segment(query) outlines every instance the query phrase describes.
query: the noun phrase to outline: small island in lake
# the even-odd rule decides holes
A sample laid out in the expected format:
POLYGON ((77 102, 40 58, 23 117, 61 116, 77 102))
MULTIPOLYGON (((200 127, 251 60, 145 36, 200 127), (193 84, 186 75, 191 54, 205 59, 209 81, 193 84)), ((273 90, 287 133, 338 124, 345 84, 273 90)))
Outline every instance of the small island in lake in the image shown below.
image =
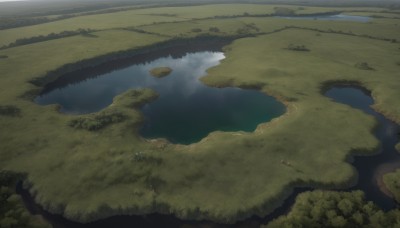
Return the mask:
POLYGON ((158 78, 162 78, 169 75, 173 70, 169 67, 156 67, 158 68, 154 68, 149 71, 151 75, 158 78))

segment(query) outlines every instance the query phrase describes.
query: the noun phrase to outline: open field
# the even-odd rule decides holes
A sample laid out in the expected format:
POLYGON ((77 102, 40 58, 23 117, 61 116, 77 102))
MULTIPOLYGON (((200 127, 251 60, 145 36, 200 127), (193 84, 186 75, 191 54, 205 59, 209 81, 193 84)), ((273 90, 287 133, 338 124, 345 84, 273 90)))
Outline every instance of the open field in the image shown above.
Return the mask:
MULTIPOLYGON (((216 16, 221 17, 232 16, 255 15, 270 15, 274 13, 274 8, 283 6, 271 5, 239 4, 217 4, 215 5, 192 6, 186 7, 169 7, 142 9, 136 9, 112 13, 108 13, 91 15, 85 15, 52 22, 24 27, 2 30, 0 32, 0 46, 7 45, 18 39, 50 34, 51 33, 59 33, 63 31, 71 31, 79 29, 87 29, 100 30, 135 26, 148 25, 155 23, 175 22, 189 20, 191 21, 200 19, 211 18, 216 16)), ((360 8, 333 8, 311 7, 285 6, 285 8, 291 9, 297 14, 310 14, 342 11, 344 12, 349 11, 360 10, 360 8)), ((364 8, 365 11, 374 11, 379 9, 373 8, 364 8)))
MULTIPOLYGON (((0 46, 22 38, 81 28, 99 30, 88 36, 81 35, 51 40, 0 50, 0 84, 0 107, 12 106, 14 111, 0 111, 0 169, 27 174, 25 183, 39 204, 48 210, 76 221, 86 222, 118 214, 145 214, 154 212, 169 213, 185 219, 206 219, 228 223, 254 215, 265 215, 281 204, 295 186, 307 186, 333 188, 348 188, 356 179, 356 172, 348 162, 352 154, 369 155, 379 146, 372 132, 377 120, 360 111, 334 102, 322 95, 321 91, 327 83, 348 81, 357 82, 372 92, 375 103, 374 108, 400 124, 400 82, 398 73, 400 69, 400 19, 374 19, 369 23, 322 21, 316 20, 291 20, 268 17, 256 17, 212 18, 218 16, 273 13, 274 5, 241 5, 213 5, 143 9, 96 15, 82 16, 49 23, 0 31, 0 46), (163 140, 146 140, 137 135, 138 127, 143 118, 139 110, 140 104, 157 96, 151 91, 129 91, 115 98, 112 105, 99 113, 88 116, 72 116, 59 113, 56 105, 40 106, 31 101, 44 85, 30 83, 64 66, 82 61, 127 50, 142 51, 172 39, 181 38, 191 39, 203 35, 218 37, 242 37, 224 48, 226 57, 219 66, 210 69, 202 81, 208 85, 219 87, 232 86, 258 89, 277 98, 287 106, 287 113, 267 123, 260 124, 254 133, 214 132, 200 142, 188 146, 171 144, 163 140), (119 113, 125 117, 93 131, 86 131, 87 127, 71 127, 71 123, 84 123, 73 126, 91 126, 95 120, 119 113), (288 50, 290 44, 306 46, 309 52, 288 50), (376 70, 372 71, 358 69, 355 64, 366 62, 376 70), (218 31, 210 31, 210 27, 217 27, 218 31), (79 118, 89 118, 88 123, 79 118)), ((309 13, 332 12, 336 8, 306 8, 300 12, 309 13)))

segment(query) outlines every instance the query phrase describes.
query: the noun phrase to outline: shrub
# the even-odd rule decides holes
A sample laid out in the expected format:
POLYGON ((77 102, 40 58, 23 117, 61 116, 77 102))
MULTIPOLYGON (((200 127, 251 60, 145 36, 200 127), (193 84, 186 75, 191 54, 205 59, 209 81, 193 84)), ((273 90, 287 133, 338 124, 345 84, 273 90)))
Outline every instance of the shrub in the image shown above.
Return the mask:
POLYGON ((192 29, 191 30, 191 31, 197 33, 202 32, 202 29, 198 28, 194 28, 192 29))
POLYGON ((0 227, 5 228, 15 228, 19 227, 34 228, 46 228, 51 226, 45 223, 40 217, 30 215, 21 199, 21 197, 15 193, 15 189, 18 182, 24 179, 24 175, 6 171, 0 170, 0 227))
POLYGON ((122 122, 125 118, 125 117, 122 113, 116 112, 104 112, 102 113, 93 115, 85 117, 81 117, 73 120, 69 122, 69 126, 70 126, 77 129, 83 129, 91 131, 96 131, 101 129, 113 123, 115 123, 122 122))
POLYGON ((288 50, 297 51, 311 51, 304 45, 299 45, 289 44, 287 48, 288 50))
POLYGON ((250 34, 254 32, 258 32, 261 30, 253 23, 249 23, 251 24, 246 24, 242 27, 237 30, 237 33, 240 34, 250 34))
POLYGON ((211 32, 215 32, 216 33, 220 32, 220 29, 216 27, 210 27, 209 30, 211 32))
POLYGON ((6 55, 0 55, 0 59, 5 59, 9 57, 6 55))
POLYGON ((295 15, 295 11, 292 9, 284 7, 275 7, 274 10, 274 15, 277 16, 291 16, 295 15))
POLYGON ((296 201, 289 214, 282 216, 265 226, 269 228, 282 227, 368 227, 398 227, 400 224, 399 218, 400 214, 400 210, 393 210, 388 212, 384 212, 371 202, 365 200, 363 192, 359 191, 347 192, 339 192, 315 190, 317 191, 307 192, 303 193, 297 196, 296 201))
POLYGON ((392 193, 397 202, 399 202, 400 204, 400 169, 399 169, 394 172, 386 173, 388 174, 383 175, 383 181, 388 190, 392 193))
POLYGON ((146 182, 147 187, 155 192, 159 192, 157 191, 166 184, 166 181, 157 176, 150 176, 145 179, 145 184, 146 182))
POLYGON ((143 162, 147 163, 156 164, 158 165, 162 163, 162 159, 154 157, 149 155, 144 152, 135 152, 133 156, 133 160, 137 162, 143 162))
POLYGON ((374 70, 374 68, 373 68, 366 62, 359 62, 361 63, 356 63, 355 66, 356 68, 364 70, 374 70))
POLYGON ((7 116, 11 116, 13 117, 20 116, 21 112, 22 111, 18 108, 14 106, 10 105, 2 105, 4 106, 0 106, 0 115, 7 116))

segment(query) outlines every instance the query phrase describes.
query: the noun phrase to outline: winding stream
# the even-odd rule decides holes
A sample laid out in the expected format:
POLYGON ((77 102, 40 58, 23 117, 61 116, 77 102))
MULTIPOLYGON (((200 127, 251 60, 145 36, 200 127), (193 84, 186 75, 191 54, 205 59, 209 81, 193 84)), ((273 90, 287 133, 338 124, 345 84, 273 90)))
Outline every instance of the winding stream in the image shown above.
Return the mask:
POLYGON ((371 106, 374 102, 367 90, 353 86, 335 86, 327 91, 325 95, 331 98, 337 102, 346 104, 358 109, 362 110, 366 113, 375 117, 379 123, 377 128, 374 133, 381 143, 381 146, 377 154, 373 156, 356 156, 353 164, 359 172, 359 182, 351 189, 359 189, 364 191, 366 195, 366 199, 372 201, 385 210, 396 208, 396 202, 386 193, 381 191, 382 185, 382 175, 393 170, 400 167, 400 153, 396 151, 395 146, 399 141, 398 131, 400 133, 400 126, 385 117, 371 108, 371 106))

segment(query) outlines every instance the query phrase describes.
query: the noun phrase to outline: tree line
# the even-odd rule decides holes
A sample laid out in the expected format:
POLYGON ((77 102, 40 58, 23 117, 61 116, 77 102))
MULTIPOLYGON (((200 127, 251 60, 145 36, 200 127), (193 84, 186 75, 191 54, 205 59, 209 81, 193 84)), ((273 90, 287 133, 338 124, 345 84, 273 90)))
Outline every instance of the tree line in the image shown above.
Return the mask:
POLYGON ((80 29, 72 31, 63 31, 59 33, 51 33, 47 35, 42 35, 26 38, 22 38, 18 39, 14 42, 7 45, 2 46, 0 49, 12 48, 13 47, 25 45, 34 43, 47 41, 50 40, 63 38, 71 36, 79 35, 92 36, 94 36, 89 33, 96 31, 97 30, 88 29, 84 29, 80 28, 80 29))

